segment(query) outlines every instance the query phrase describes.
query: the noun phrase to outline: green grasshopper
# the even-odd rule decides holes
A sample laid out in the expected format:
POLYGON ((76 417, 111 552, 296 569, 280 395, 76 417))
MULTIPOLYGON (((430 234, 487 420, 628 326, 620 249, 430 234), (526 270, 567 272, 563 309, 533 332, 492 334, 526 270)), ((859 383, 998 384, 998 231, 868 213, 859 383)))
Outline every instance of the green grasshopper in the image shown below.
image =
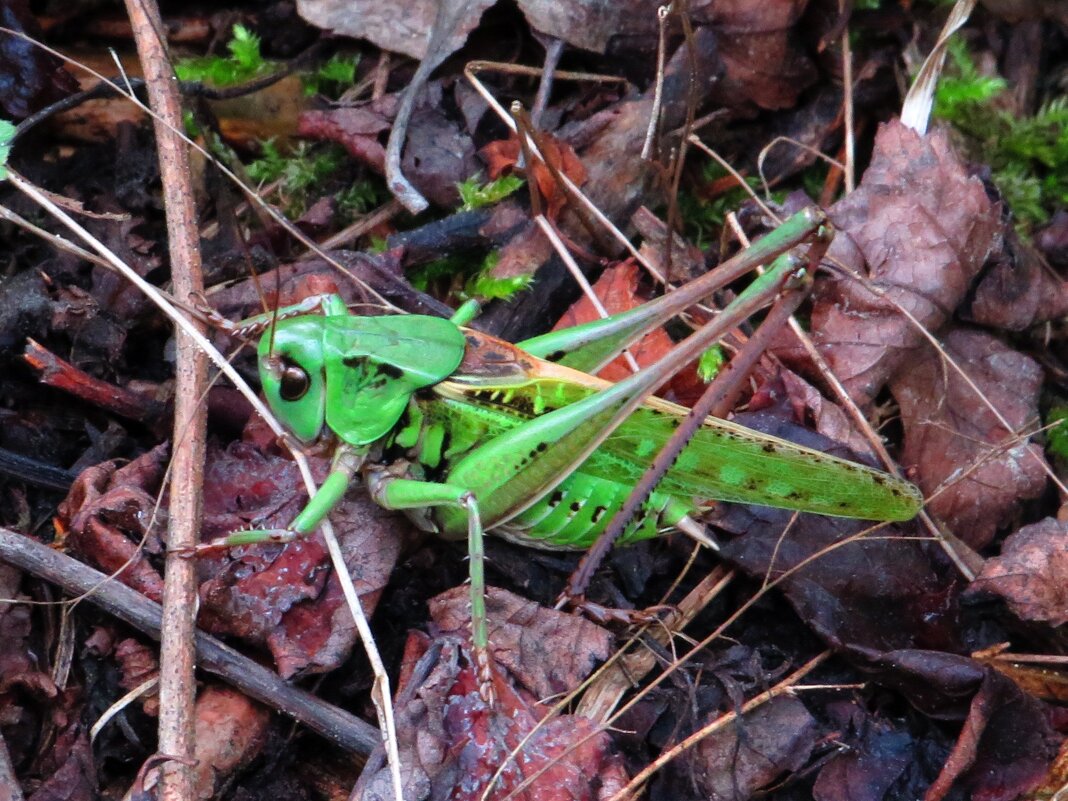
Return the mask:
MULTIPOLYGON (((740 319, 769 304, 786 284, 797 280, 805 262, 789 250, 813 238, 832 235, 822 212, 809 208, 708 275, 628 312, 514 345, 463 327, 469 315, 460 313, 450 319, 413 315, 367 317, 350 314, 340 296, 323 296, 236 324, 239 334, 260 333, 258 360, 265 399, 283 424, 304 444, 334 441, 336 448, 331 473, 288 529, 236 533, 205 548, 290 539, 312 532, 346 492, 355 473, 361 473, 374 500, 385 508, 405 510, 420 527, 449 538, 469 540, 473 651, 483 677, 487 674, 482 529, 533 547, 582 550, 597 538, 651 460, 689 410, 651 395, 670 375, 697 357, 740 319), (662 361, 612 385, 590 375, 658 324, 708 296, 714 289, 773 259, 769 269, 749 285, 719 317, 677 345, 662 361)), ((710 417, 705 421, 619 539, 626 544, 675 528, 715 547, 694 516, 716 501, 737 501, 831 515, 883 521, 910 520, 923 502, 917 488, 885 473, 710 417)))

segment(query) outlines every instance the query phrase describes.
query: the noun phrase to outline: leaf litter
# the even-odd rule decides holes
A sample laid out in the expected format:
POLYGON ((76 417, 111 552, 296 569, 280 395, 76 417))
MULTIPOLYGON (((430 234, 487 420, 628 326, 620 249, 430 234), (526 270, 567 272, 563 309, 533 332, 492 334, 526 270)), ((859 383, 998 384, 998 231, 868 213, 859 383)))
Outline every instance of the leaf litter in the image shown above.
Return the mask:
MULTIPOLYGON (((489 543, 491 593, 491 642, 498 706, 486 708, 468 652, 463 550, 425 539, 354 491, 333 514, 348 566, 401 680, 395 708, 409 796, 477 798, 492 780, 495 798, 610 798, 659 755, 743 704, 827 647, 834 655, 802 691, 755 706, 678 756, 650 780, 648 797, 1017 798, 1045 780, 1066 725, 1050 695, 970 654, 1004 641, 1017 651, 1054 654, 1066 613, 1061 584, 1064 538, 1039 433, 1047 407, 1063 393, 1064 210, 1027 242, 982 166, 966 162, 944 128, 921 136, 888 118, 890 48, 859 43, 856 100, 864 159, 857 188, 829 208, 839 232, 804 315, 817 347, 851 397, 882 427, 902 469, 926 492, 931 518, 986 563, 974 581, 961 574, 921 522, 883 526, 742 507, 722 507, 712 519, 724 559, 741 573, 686 632, 700 639, 756 595, 741 621, 703 652, 644 643, 664 665, 690 660, 656 687, 635 675, 620 719, 585 718, 577 701, 552 709, 613 654, 616 634, 550 608, 575 558, 489 543)), ((684 239, 667 260, 663 219, 686 228, 710 200, 686 195, 702 179, 693 165, 682 176, 679 206, 669 210, 671 139, 660 139, 660 164, 640 157, 656 98, 663 136, 709 110, 724 124, 698 128, 699 136, 754 175, 760 148, 786 127, 824 151, 839 146, 841 122, 829 54, 847 25, 870 34, 874 18, 793 3, 693 5, 693 35, 670 25, 662 94, 655 92, 656 4, 520 3, 515 10, 457 2, 462 20, 432 54, 422 46, 435 22, 427 4, 403 4, 403 15, 368 7, 358 31, 328 3, 301 2, 305 20, 358 38, 365 92, 355 103, 304 105, 294 136, 340 142, 350 157, 305 222, 324 238, 338 226, 343 182, 378 180, 410 67, 397 52, 440 64, 409 120, 402 169, 438 208, 435 219, 386 216, 360 251, 330 254, 403 308, 434 313, 457 301, 460 283, 427 269, 435 257, 474 262, 489 249, 499 251, 495 278, 538 274, 531 293, 489 306, 479 324, 517 339, 556 324, 577 293, 533 223, 524 191, 482 211, 456 213, 457 185, 475 174, 524 171, 516 142, 459 75, 463 61, 491 56, 537 64, 545 36, 558 36, 579 68, 622 74, 631 85, 558 83, 540 119, 563 172, 616 224, 641 230, 645 261, 690 272, 730 251, 724 241, 702 250, 684 239), (515 41, 533 45, 517 60, 515 41)), ((0 445, 84 471, 56 515, 63 548, 158 600, 166 499, 156 508, 168 451, 151 425, 124 422, 90 403, 89 386, 72 386, 72 402, 16 373, 4 380, 6 429, 0 445)), ((99 787, 131 784, 116 766, 148 757, 153 700, 91 746, 79 719, 155 674, 153 650, 129 631, 95 626, 94 646, 75 659, 74 683, 56 682, 34 659, 43 632, 30 605, 0 606, 0 730, 22 785, 36 799, 90 797, 99 787), (48 719, 55 737, 35 752, 28 745, 48 719)), ((319 538, 238 549, 199 559, 200 625, 269 660, 284 677, 324 674, 323 696, 366 712, 369 679, 353 649, 356 635, 319 538)), ((0 319, 0 343, 18 353, 28 332, 90 376, 167 402, 166 332, 122 280, 9 231, 15 274, 0 319)), ((93 218, 88 225, 144 275, 161 282, 166 273, 151 142, 116 120, 109 136, 51 151, 34 136, 18 141, 13 165, 96 213, 122 211, 123 219, 93 218)), ((207 396, 213 425, 203 499, 205 540, 236 529, 285 525, 304 503, 296 468, 240 401, 220 387, 207 396)), ((777 348, 755 369, 740 422, 832 453, 871 459, 871 446, 802 349, 784 334, 777 348)), ((288 766, 322 747, 306 735, 287 753, 271 743, 280 723, 230 690, 207 684, 198 703, 198 792, 207 798, 235 779, 246 793, 283 784, 270 765, 288 766)), ((321 260, 304 259, 275 223, 259 230, 227 190, 205 182, 202 201, 218 218, 217 256, 235 276, 258 261, 269 305, 336 288, 355 304, 375 301, 321 260)), ((606 267, 595 287, 612 311, 638 304, 652 285, 548 173, 531 178, 573 252, 586 267, 606 267)), ((685 544, 666 540, 617 554, 590 591, 606 606, 641 608, 659 605, 690 553, 685 544)), ((31 47, 6 51, 3 74, 32 76, 19 90, 0 82, 0 103, 17 120, 72 89, 70 76, 31 47)), ((29 531, 54 514, 56 496, 11 478, 0 503, 4 523, 29 531)), ((236 319, 259 310, 252 281, 213 291, 219 312, 236 319)), ((499 97, 531 99, 537 82, 503 73, 479 73, 499 97)), ((388 774, 374 754, 357 787, 358 798, 390 797, 388 774)), ((295 17, 266 36, 267 47, 311 40, 316 32, 295 17)), ((808 157, 768 159, 772 182, 795 182, 808 157)), ((639 363, 654 362, 679 332, 673 327, 636 350, 639 363)), ((3 572, 3 597, 25 600, 31 579, 3 572)), ((688 403, 702 386, 688 370, 667 391, 688 403)), ((895 5, 893 25, 930 25, 895 5)), ((33 208, 5 188, 3 202, 26 216, 33 208)), ((1042 24, 1048 42, 1066 36, 1052 17, 1042 24)), ((34 24, 25 10, 4 3, 21 28, 34 24)), ((743 207, 739 218, 758 233, 757 213, 743 207)), ((701 553, 694 572, 707 572, 715 560, 701 553)), ((564 320, 591 319, 587 303, 564 320)), ((328 461, 312 458, 321 479, 328 461)))

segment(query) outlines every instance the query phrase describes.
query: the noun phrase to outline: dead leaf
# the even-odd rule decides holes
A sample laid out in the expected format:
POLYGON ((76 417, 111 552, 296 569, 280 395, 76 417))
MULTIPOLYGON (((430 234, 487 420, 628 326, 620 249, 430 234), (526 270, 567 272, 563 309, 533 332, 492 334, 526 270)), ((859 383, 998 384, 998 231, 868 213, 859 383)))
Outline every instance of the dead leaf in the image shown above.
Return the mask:
POLYGON ((930 347, 912 355, 909 366, 890 387, 900 406, 906 441, 901 460, 929 500, 926 508, 967 543, 978 549, 989 543, 997 529, 1008 524, 1026 499, 1038 497, 1047 485, 1042 449, 1015 434, 1038 426, 1037 402, 1043 374, 1033 359, 1012 350, 988 334, 956 329, 944 338, 945 350, 1015 431, 1007 431, 988 406, 930 347))
POLYGON ((903 364, 912 363, 925 340, 921 332, 894 306, 899 305, 928 331, 937 332, 964 298, 988 254, 998 245, 1001 228, 998 212, 986 194, 981 182, 967 173, 943 132, 934 131, 923 138, 897 121, 883 126, 877 135, 874 154, 857 190, 834 206, 829 215, 840 232, 829 254, 860 271, 859 255, 868 263, 868 279, 885 294, 885 299, 847 278, 825 280, 818 283, 812 314, 813 337, 853 398, 868 403, 903 364))
MULTIPOLYGON (((582 162, 569 144, 547 133, 543 133, 538 136, 539 149, 549 166, 537 159, 527 172, 548 207, 546 213, 549 218, 555 220, 568 200, 568 196, 556 180, 549 167, 570 179, 576 186, 581 186, 586 182, 587 174, 582 162)), ((508 139, 491 142, 479 151, 486 163, 489 177, 495 179, 516 166, 521 156, 518 138, 513 135, 508 139)))
POLYGON ((938 801, 947 797, 952 789, 964 793, 964 797, 989 801, 1012 801, 1037 786, 1043 779, 1061 738, 1050 729, 1043 705, 1021 692, 1011 680, 989 668, 984 671, 982 682, 971 701, 970 708, 959 737, 940 775, 927 791, 924 801, 938 801))
POLYGON ((793 773, 806 764, 817 741, 818 724, 799 699, 780 696, 742 716, 736 723, 725 727, 702 740, 697 746, 692 759, 701 790, 710 798, 719 801, 738 801, 749 798, 761 788, 770 784, 781 775, 793 773))
POLYGON ((396 111, 397 99, 395 95, 389 95, 363 106, 304 111, 300 116, 297 134, 312 139, 334 141, 342 145, 358 161, 367 165, 380 174, 385 174, 385 147, 378 137, 390 129, 396 111))
MULTIPOLYGON (((611 633, 584 618, 549 609, 498 588, 489 587, 486 599, 490 646, 494 659, 537 698, 546 698, 572 690, 610 655, 613 642, 611 633)), ((465 641, 470 631, 470 596, 468 587, 457 587, 430 600, 430 616, 442 633, 453 634, 465 641)))
POLYGON ((813 787, 813 798, 817 801, 881 801, 888 797, 888 791, 920 756, 917 752, 917 744, 901 722, 888 719, 879 712, 870 712, 863 703, 845 701, 830 704, 826 711, 832 716, 831 724, 838 729, 835 739, 844 746, 822 768, 813 787))
MULTIPOLYGON (((638 285, 641 273, 637 263, 631 258, 605 270, 593 285, 594 293, 610 315, 629 310, 648 300, 638 294, 638 285)), ((629 349, 640 367, 650 366, 664 357, 672 348, 674 343, 663 328, 656 328, 629 349)), ((585 294, 570 307, 552 329, 557 331, 600 319, 600 315, 585 294)), ((634 373, 625 358, 620 355, 598 372, 599 377, 616 382, 634 373)))
MULTIPOLYGON (((431 643, 424 635, 411 635, 406 651, 403 680, 396 696, 396 716, 406 798, 444 797, 467 801, 481 799, 491 780, 497 779, 488 798, 500 801, 509 797, 521 801, 595 801, 608 798, 624 786, 626 779, 620 759, 612 753, 608 735, 588 719, 570 714, 543 720, 547 708, 515 689, 497 668, 493 684, 498 698, 491 709, 481 697, 468 650, 455 635, 444 635, 431 643)), ((369 800, 392 797, 387 770, 376 763, 374 754, 352 797, 369 800)))
POLYGON ((726 73, 713 89, 715 99, 730 107, 752 105, 766 109, 779 109, 794 105, 799 94, 814 82, 818 76, 815 65, 799 44, 793 31, 808 4, 807 0, 776 0, 772 2, 753 3, 742 0, 706 0, 690 7, 689 12, 696 22, 710 24, 715 32, 726 73))
MULTIPOLYGON (((365 39, 385 50, 402 53, 418 60, 424 59, 428 54, 431 32, 441 4, 435 0, 410 0, 399 4, 374 2, 370 0, 297 0, 297 12, 311 24, 334 33, 365 39)), ((496 0, 447 0, 446 10, 457 22, 433 55, 437 63, 462 46, 471 30, 477 25, 485 9, 493 5, 496 0)))
POLYGON ((1007 232, 1004 250, 997 256, 991 269, 984 274, 976 287, 967 315, 968 319, 980 324, 1015 331, 1021 331, 1039 323, 1061 318, 1068 314, 1068 283, 1054 273, 1042 260, 1035 248, 1020 239, 1011 227, 1007 232))
MULTIPOLYGON (((169 446, 161 445, 121 468, 116 460, 92 467, 81 474, 58 509, 58 517, 67 531, 67 544, 71 551, 108 574, 116 573, 119 580, 158 603, 162 599, 162 576, 149 562, 140 544, 150 521, 155 520, 157 533, 166 527, 166 509, 157 509, 156 497, 165 466, 169 446)), ((157 540, 146 542, 150 550, 159 551, 157 540)))
MULTIPOLYGON (((199 559, 202 574, 208 577, 200 587, 203 623, 216 632, 225 632, 268 645, 282 676, 333 669, 347 657, 357 634, 332 571, 326 550, 319 533, 290 543, 283 547, 262 545, 235 548, 226 553, 199 559)), ((275 528, 290 524, 307 499, 294 463, 274 453, 265 453, 245 443, 236 443, 224 451, 209 450, 204 496, 204 540, 252 527, 275 528)), ((370 614, 388 578, 401 546, 395 527, 397 516, 376 506, 363 494, 353 492, 330 513, 349 569, 365 609, 370 614)), ((311 459, 313 470, 321 481, 329 464, 324 458, 311 459)))
POLYGON ((94 759, 86 728, 79 721, 67 727, 59 733, 53 746, 48 750, 38 771, 44 780, 33 794, 28 797, 28 801, 94 801, 98 796, 98 786, 94 759))
POLYGON ((198 695, 194 712, 194 736, 196 765, 194 769, 195 798, 206 799, 216 797, 231 774, 257 756, 264 744, 271 715, 267 709, 232 688, 209 683, 198 695))
POLYGON ((969 591, 993 593, 1004 598, 1014 613, 1023 620, 1045 622, 1057 627, 1068 621, 1068 586, 1064 583, 1068 572, 1068 524, 1051 518, 1036 523, 1023 527, 1004 541, 1000 556, 987 560, 980 575, 972 582, 969 591))

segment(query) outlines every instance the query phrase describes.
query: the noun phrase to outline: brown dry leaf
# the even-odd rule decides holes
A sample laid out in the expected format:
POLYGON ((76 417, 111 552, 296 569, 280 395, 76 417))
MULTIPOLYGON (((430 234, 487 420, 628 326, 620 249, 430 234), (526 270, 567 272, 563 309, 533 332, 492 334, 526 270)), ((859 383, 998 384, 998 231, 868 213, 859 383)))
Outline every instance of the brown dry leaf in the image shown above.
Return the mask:
POLYGON ((783 774, 793 773, 806 764, 817 742, 818 724, 799 699, 780 696, 742 716, 740 720, 703 739, 696 748, 693 760, 698 784, 709 799, 745 799, 783 774))
POLYGON ((402 53, 419 60, 429 57, 436 64, 463 45, 468 35, 478 23, 484 11, 494 4, 496 0, 410 0, 402 3, 384 3, 373 0, 297 0, 297 11, 309 24, 340 34, 368 40, 384 50, 402 53), (455 23, 444 40, 439 43, 434 53, 429 53, 430 35, 441 6, 443 10, 455 23))
POLYGON ((1006 539, 1000 556, 987 560, 981 573, 971 584, 970 591, 994 593, 1004 598, 1014 613, 1023 620, 1048 622, 1051 626, 1059 626, 1068 621, 1068 586, 1065 581, 1068 571, 1068 524, 1051 518, 1024 527, 1006 539))
MULTIPOLYGON (((890 387, 899 403, 905 432, 905 444, 901 462, 914 472, 914 479, 929 499, 927 509, 972 547, 980 548, 989 543, 997 529, 1009 523, 1024 501, 1041 495, 1047 483, 1042 449, 1002 427, 993 413, 931 347, 912 357, 909 368, 890 387)), ((944 349, 1016 431, 1025 431, 1038 425, 1037 401, 1043 374, 1032 359, 1012 350, 993 337, 976 331, 954 330, 944 339, 944 349)))
MULTIPOLYGON (((643 303, 646 299, 638 295, 638 284, 641 273, 635 261, 631 259, 607 268, 593 285, 593 291, 609 314, 614 314, 629 310, 643 303)), ((645 336, 629 350, 641 368, 656 363, 670 351, 674 343, 662 328, 657 328, 645 336)), ((583 296, 570 307, 553 328, 555 332, 601 318, 588 297, 583 296)), ((620 356, 604 367, 598 374, 602 378, 613 382, 621 380, 633 372, 624 357, 620 356)))
POLYGON ((877 135, 874 154, 857 190, 834 206, 829 215, 840 232, 829 253, 859 271, 856 247, 868 265, 867 277, 886 294, 886 301, 850 279, 820 281, 811 315, 814 338, 851 395, 862 403, 869 402, 900 366, 914 359, 925 338, 892 303, 902 306, 928 331, 937 331, 959 305, 989 253, 997 246, 1002 224, 979 179, 968 176, 945 134, 936 130, 923 138, 897 121, 883 126, 877 135))
MULTIPOLYGON (((406 648, 401 684, 396 697, 396 717, 406 798, 448 798, 460 801, 477 801, 501 769, 489 799, 527 801, 596 801, 610 797, 626 783, 621 760, 612 752, 609 736, 587 718, 566 715, 544 720, 547 709, 524 692, 517 691, 495 668, 493 685, 498 699, 490 709, 481 697, 467 647, 460 644, 468 638, 446 635, 432 641, 420 634, 412 634, 406 648), (527 779, 531 784, 518 790, 527 779)), ((368 800, 393 798, 387 770, 375 763, 374 755, 351 797, 368 800)))
MULTIPOLYGON (((489 587, 486 599, 490 646, 492 657, 537 698, 545 698, 571 690, 587 677, 593 669, 610 656, 613 638, 608 631, 583 618, 549 609, 498 588, 489 587)), ((470 630, 470 599, 468 587, 457 587, 430 600, 430 615, 440 631, 466 639, 470 630)))
POLYGON ((752 104, 764 109, 779 109, 794 105, 799 94, 817 79, 817 70, 794 34, 793 29, 809 4, 806 0, 774 0, 756 3, 745 0, 705 0, 690 5, 689 12, 696 24, 710 24, 718 35, 719 52, 727 72, 712 90, 715 99, 730 107, 752 104))
POLYGON ((1068 283, 1058 276, 1046 265, 1034 247, 1022 241, 1013 229, 1008 229, 1004 250, 997 256, 991 269, 985 273, 977 285, 967 314, 968 318, 980 324, 1016 331, 1022 331, 1036 324, 1060 318, 1068 314, 1068 283))
POLYGON ((205 799, 217 797, 226 779, 236 770, 258 755, 265 741, 270 718, 269 710, 236 690, 221 685, 209 684, 198 694, 194 714, 195 769, 194 774, 196 798, 205 799))
MULTIPOLYGON (((168 446, 162 444, 121 468, 116 460, 92 467, 81 474, 58 509, 57 518, 67 530, 67 545, 73 553, 108 574, 118 572, 118 579, 158 603, 162 597, 162 577, 146 558, 139 544, 144 535, 145 527, 155 514, 157 533, 166 525, 166 512, 162 508, 157 512, 156 494, 165 468, 168 446)), ((149 549, 158 550, 158 542, 148 542, 149 549)))
MULTIPOLYGON (((298 12, 312 24, 354 37, 367 39, 380 47, 421 59, 427 56, 428 41, 439 4, 436 0, 410 0, 402 4, 384 4, 366 0, 298 0, 298 12)), ((596 0, 519 0, 518 5, 532 27, 536 30, 580 48, 603 53, 611 37, 623 33, 630 35, 655 35, 657 29, 656 0, 631 0, 607 3, 596 0)), ((435 54, 438 62, 461 46, 485 10, 494 4, 495 0, 467 1, 449 0, 449 11, 461 21, 435 54)))
MULTIPOLYGON (((586 170, 571 146, 551 135, 543 133, 538 136, 539 149, 549 166, 567 177, 576 185, 582 186, 587 178, 586 170)), ((487 166, 489 177, 495 179, 516 166, 521 155, 518 138, 514 135, 507 139, 490 142, 479 151, 487 166)), ((527 171, 548 206, 546 214, 551 219, 556 219, 564 206, 568 201, 568 197, 557 182, 549 168, 539 158, 527 171)))
MULTIPOLYGON (((150 680, 158 677, 159 667, 155 648, 149 647, 136 638, 126 638, 116 644, 113 656, 120 666, 122 673, 119 683, 123 689, 132 690, 150 680)), ((145 713, 154 716, 158 714, 158 695, 154 692, 140 696, 140 702, 145 713)))

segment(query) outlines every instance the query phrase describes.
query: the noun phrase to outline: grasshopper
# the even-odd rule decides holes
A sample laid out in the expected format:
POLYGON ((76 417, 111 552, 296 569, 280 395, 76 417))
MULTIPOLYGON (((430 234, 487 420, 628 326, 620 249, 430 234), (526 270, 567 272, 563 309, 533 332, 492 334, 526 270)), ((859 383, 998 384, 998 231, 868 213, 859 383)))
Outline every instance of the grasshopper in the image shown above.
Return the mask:
MULTIPOLYGON (((467 538, 470 554, 473 653, 483 678, 488 674, 482 539, 484 530, 539 548, 585 550, 605 527, 647 465, 690 410, 650 394, 727 332, 738 320, 769 304, 784 286, 799 280, 805 263, 790 249, 832 233, 822 212, 808 208, 712 272, 638 308, 597 321, 512 344, 464 327, 470 315, 461 312, 451 319, 414 315, 366 317, 350 314, 340 296, 324 296, 234 325, 244 335, 261 332, 257 360, 267 405, 302 444, 333 442, 335 453, 330 475, 287 529, 240 532, 202 547, 223 547, 265 541, 285 541, 312 532, 344 494, 356 474, 361 474, 374 500, 386 508, 404 510, 419 527, 453 539, 467 538), (681 342, 660 362, 611 385, 591 375, 645 333, 756 266, 770 263, 769 269, 749 285, 716 319, 681 342)), ((923 503, 915 486, 880 471, 708 417, 623 532, 620 543, 631 543, 676 528, 715 548, 695 516, 716 501, 745 502, 830 515, 882 521, 911 520, 923 503)))

